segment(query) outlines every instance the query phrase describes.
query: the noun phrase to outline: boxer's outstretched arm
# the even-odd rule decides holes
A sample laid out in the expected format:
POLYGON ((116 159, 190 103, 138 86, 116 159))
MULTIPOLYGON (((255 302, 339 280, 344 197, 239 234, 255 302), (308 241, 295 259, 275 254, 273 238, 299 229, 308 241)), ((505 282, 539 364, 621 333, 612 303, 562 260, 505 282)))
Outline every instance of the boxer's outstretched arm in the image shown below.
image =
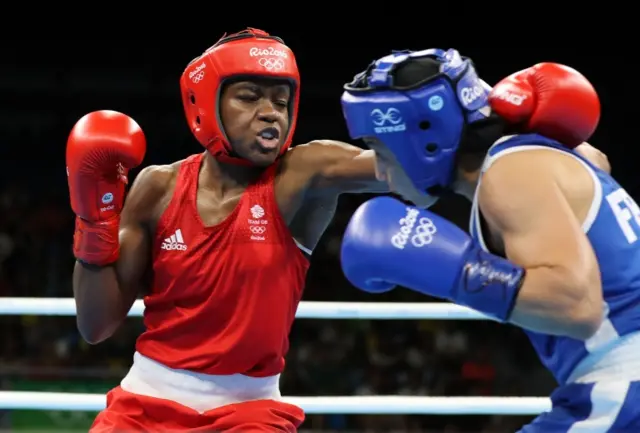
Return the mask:
POLYGON ((375 153, 370 150, 365 150, 346 143, 332 140, 316 140, 296 148, 300 157, 300 165, 306 167, 315 174, 310 188, 316 193, 325 194, 352 192, 368 193, 389 192, 389 188, 387 184, 376 179, 375 168, 375 153))
POLYGON ((313 250, 332 219, 337 207, 339 195, 346 192, 389 192, 388 184, 376 180, 375 169, 375 156, 373 151, 367 151, 346 143, 330 140, 317 140, 306 144, 297 146, 290 150, 286 159, 288 171, 297 172, 297 182, 305 185, 304 201, 290 225, 293 234, 297 241, 309 250, 313 250))
POLYGON ((165 193, 168 176, 166 172, 156 167, 146 167, 137 177, 127 197, 122 213, 119 232, 120 252, 117 262, 113 266, 91 267, 76 263, 73 276, 73 288, 77 311, 77 323, 79 331, 85 340, 93 345, 110 337, 116 330, 126 317, 142 286, 142 281, 150 259, 150 238, 149 223, 160 199, 165 193))
POLYGON ((563 335, 583 340, 593 336, 602 321, 603 301, 599 268, 595 254, 578 220, 558 184, 556 174, 557 165, 550 161, 547 155, 535 155, 531 152, 524 154, 517 153, 500 159, 484 174, 480 189, 479 203, 483 214, 490 226, 498 231, 503 239, 507 259, 525 268, 526 275, 515 304, 510 321, 529 330, 555 335, 563 335))

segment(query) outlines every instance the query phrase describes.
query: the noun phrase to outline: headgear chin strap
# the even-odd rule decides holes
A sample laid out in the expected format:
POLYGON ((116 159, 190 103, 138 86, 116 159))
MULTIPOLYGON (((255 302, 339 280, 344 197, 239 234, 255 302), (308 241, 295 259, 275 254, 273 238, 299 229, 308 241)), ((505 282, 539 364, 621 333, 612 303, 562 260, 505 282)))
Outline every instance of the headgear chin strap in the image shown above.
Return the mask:
POLYGON ((374 62, 367 70, 357 75, 353 82, 344 86, 345 91, 342 96, 342 107, 350 135, 354 139, 376 138, 392 152, 417 189, 424 193, 436 194, 451 185, 454 179, 455 157, 468 125, 487 119, 491 112, 488 102, 489 86, 479 79, 470 60, 460 56, 456 50, 430 49, 416 52, 395 52, 374 62), (413 67, 413 78, 400 77, 399 71, 408 71, 408 66, 413 67), (420 62, 429 65, 431 72, 420 72, 420 62))
POLYGON ((261 30, 249 28, 245 31, 224 37, 189 64, 181 76, 180 83, 183 105, 187 121, 192 132, 198 141, 217 159, 223 162, 239 165, 252 165, 249 161, 235 155, 223 128, 220 116, 220 103, 221 91, 226 80, 233 78, 252 77, 284 79, 291 83, 292 93, 289 109, 289 128, 279 155, 285 154, 291 144, 296 124, 300 90, 300 77, 293 52, 279 39, 261 30))

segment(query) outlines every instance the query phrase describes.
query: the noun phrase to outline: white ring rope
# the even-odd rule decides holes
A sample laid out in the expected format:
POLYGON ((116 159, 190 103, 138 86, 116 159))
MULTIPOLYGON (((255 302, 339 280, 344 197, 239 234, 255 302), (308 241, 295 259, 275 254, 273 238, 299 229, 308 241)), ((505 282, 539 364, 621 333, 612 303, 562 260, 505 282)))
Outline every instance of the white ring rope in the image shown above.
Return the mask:
MULTIPOLYGON (((411 396, 332 396, 328 397, 285 397, 284 400, 303 408, 307 414, 428 414, 444 415, 448 414, 469 415, 489 414, 510 415, 536 415, 551 408, 550 401, 544 397, 433 397, 411 396)), ((488 320, 487 316, 465 307, 449 303, 401 303, 317 302, 306 301, 301 302, 295 317, 310 319, 393 319, 488 320)), ((95 394, 42 392, 0 391, 0 409, 99 411, 105 407, 107 396, 95 394)), ((75 316, 76 311, 74 298, 8 298, 0 298, 0 315, 22 315, 75 316)), ((128 316, 142 316, 144 305, 142 300, 136 300, 128 316)))
MULTIPOLYGON (((300 303, 296 314, 296 318, 313 319, 341 319, 416 320, 427 319, 450 320, 490 320, 487 316, 468 308, 450 303, 424 303, 326 302, 304 301, 300 303)), ((74 298, 18 298, 0 297, 0 315, 34 315, 57 316, 76 316, 76 311, 74 298)), ((142 300, 137 300, 130 311, 129 316, 142 316, 144 305, 142 300)))
MULTIPOLYGON (((501 415, 536 415, 551 408, 551 404, 549 398, 535 397, 432 397, 410 396, 358 396, 350 397, 333 396, 329 397, 284 397, 285 401, 300 407, 308 414, 391 414, 484 415, 488 414, 501 415)), ((98 411, 104 409, 106 402, 106 396, 98 394, 40 392, 22 392, 0 391, 0 409, 63 410, 86 411, 98 411)))

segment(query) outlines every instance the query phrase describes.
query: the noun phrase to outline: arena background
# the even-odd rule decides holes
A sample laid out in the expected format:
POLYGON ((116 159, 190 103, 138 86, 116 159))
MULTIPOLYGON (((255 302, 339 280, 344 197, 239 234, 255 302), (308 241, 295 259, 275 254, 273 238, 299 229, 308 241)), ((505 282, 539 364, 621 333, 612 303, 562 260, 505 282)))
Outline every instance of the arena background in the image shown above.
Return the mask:
MULTIPOLYGON (((112 109, 132 115, 144 129, 148 140, 148 152, 143 165, 168 163, 202 150, 189 133, 183 117, 177 80, 186 64, 226 32, 234 32, 251 25, 281 36, 296 53, 302 77, 302 97, 296 144, 323 137, 348 141, 339 101, 342 85, 374 59, 393 49, 456 48, 473 59, 480 74, 490 85, 507 74, 541 61, 557 61, 577 68, 593 82, 601 97, 603 117, 592 143, 608 153, 615 175, 635 198, 640 187, 636 172, 635 141, 637 88, 628 60, 614 48, 601 49, 584 40, 585 35, 560 34, 550 27, 543 37, 533 37, 521 26, 522 35, 497 38, 506 25, 517 30, 518 22, 497 22, 494 34, 469 35, 447 30, 450 23, 385 31, 372 27, 337 27, 334 32, 296 28, 263 19, 255 21, 226 20, 177 38, 156 30, 143 37, 96 36, 97 32, 58 39, 50 35, 35 41, 11 42, 0 58, 0 148, 2 164, 0 191, 0 297, 71 297, 73 215, 69 206, 64 166, 65 137, 76 120, 91 110, 112 109)), ((553 379, 542 369, 524 334, 518 328, 477 321, 409 321, 297 320, 281 388, 285 395, 328 395, 545 396, 554 387, 553 379)), ((141 319, 131 318, 112 339, 93 347, 80 340, 73 317, 0 317, 0 385, 3 390, 53 390, 81 392, 104 392, 119 382, 131 362, 135 339, 141 330, 141 319)), ((307 431, 509 432, 528 420, 522 417, 428 416, 309 416, 303 427, 307 431)), ((426 301, 405 289, 378 296, 363 294, 346 282, 337 264, 341 233, 351 213, 366 196, 343 196, 337 216, 314 255, 304 299, 334 301, 426 301)), ((86 431, 94 413, 0 411, 0 428, 9 431, 86 431)), ((460 198, 440 202, 435 210, 465 227, 469 206, 460 198)))

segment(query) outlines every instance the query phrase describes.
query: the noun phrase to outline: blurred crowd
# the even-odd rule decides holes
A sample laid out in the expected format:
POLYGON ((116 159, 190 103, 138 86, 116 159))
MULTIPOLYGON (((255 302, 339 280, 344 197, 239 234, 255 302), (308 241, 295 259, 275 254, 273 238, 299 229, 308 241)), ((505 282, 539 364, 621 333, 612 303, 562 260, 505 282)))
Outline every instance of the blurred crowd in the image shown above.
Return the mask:
MULTIPOLYGON (((291 346, 281 384, 283 395, 328 396, 387 395, 453 396, 531 396, 548 394, 554 382, 541 366, 523 333, 518 328, 481 321, 435 321, 297 320, 292 330, 291 346)), ((142 320, 131 318, 113 338, 97 346, 89 346, 78 336, 73 317, 0 317, 3 332, 0 345, 0 382, 3 389, 67 390, 103 393, 117 383, 131 363, 135 339, 142 329, 142 320)), ((5 182, 0 194, 0 296, 31 297, 70 297, 73 260, 71 249, 73 217, 63 190, 59 193, 31 189, 20 183, 5 182)), ((529 418, 457 416, 308 415, 304 431, 425 432, 512 432, 529 418)), ((335 220, 314 255, 304 300, 343 301, 426 301, 424 297, 403 289, 374 297, 358 291, 347 283, 340 271, 337 256, 342 228, 362 197, 344 197, 335 220)), ((46 424, 57 431, 83 431, 93 414, 25 413, 0 412, 0 428, 12 431, 41 430, 46 424)), ((453 204, 454 214, 450 217, 464 225, 464 208, 453 204)), ((440 209, 447 213, 447 202, 440 209)))

